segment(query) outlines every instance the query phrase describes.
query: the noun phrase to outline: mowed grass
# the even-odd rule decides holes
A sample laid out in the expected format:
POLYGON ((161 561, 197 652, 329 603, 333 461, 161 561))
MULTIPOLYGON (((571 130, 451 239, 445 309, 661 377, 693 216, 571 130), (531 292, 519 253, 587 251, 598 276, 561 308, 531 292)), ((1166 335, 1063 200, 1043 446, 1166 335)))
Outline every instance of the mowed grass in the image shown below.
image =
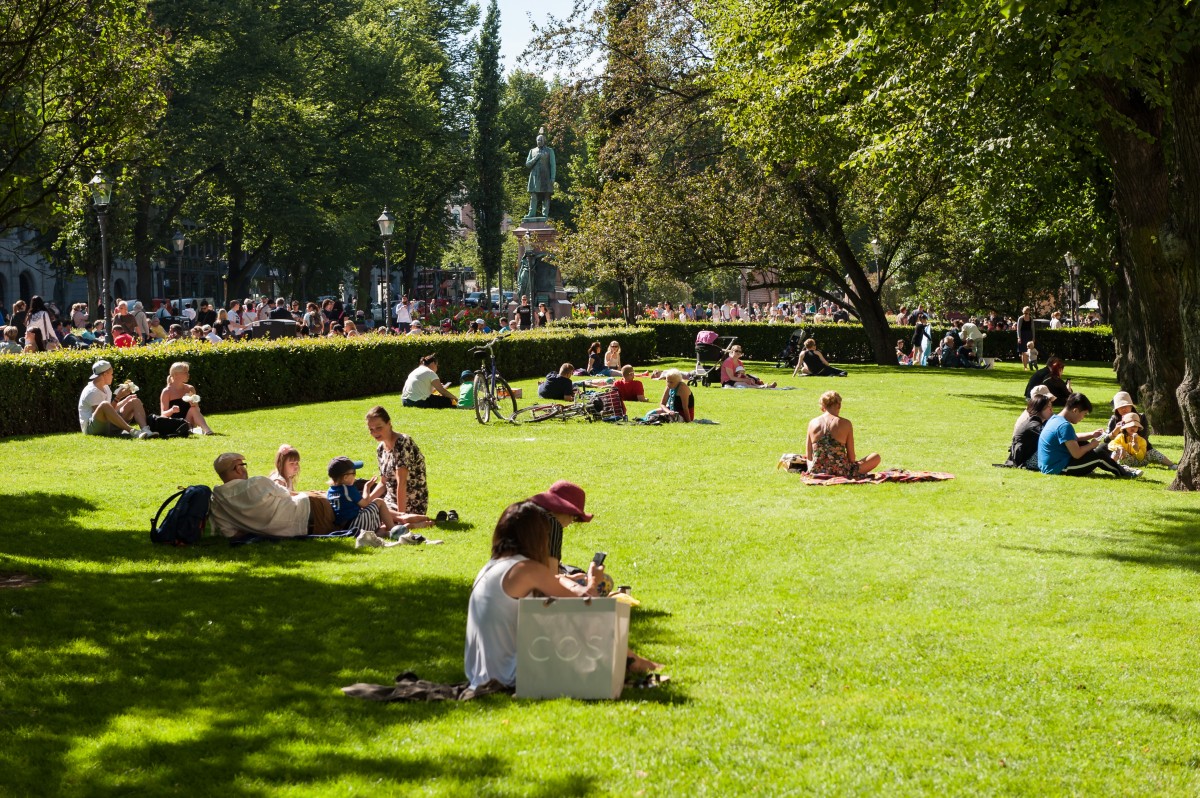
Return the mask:
MULTIPOLYGON (((1200 789, 1200 681, 1197 667, 1200 543, 1196 496, 1168 492, 1169 471, 1150 468, 1142 481, 1056 478, 992 467, 1003 460, 1027 374, 1009 365, 987 373, 855 366, 847 379, 796 379, 761 364, 753 370, 796 391, 697 390, 698 415, 721 423, 648 428, 577 422, 481 427, 468 412, 405 410, 396 396, 231 414, 207 407, 218 438, 138 442, 61 435, 0 441, 0 570, 29 571, 48 580, 34 588, 0 591, 0 794, 13 795, 844 795, 848 794, 1195 795, 1200 789), (337 688, 358 681, 386 683, 404 669, 441 681, 460 681, 467 596, 502 508, 561 477, 584 485, 595 521, 567 529, 564 559, 579 564, 605 549, 611 574, 641 599, 630 637, 637 651, 668 664, 671 684, 612 702, 522 701, 500 696, 463 704, 379 705, 343 697, 337 688), (300 448, 306 487, 322 488, 327 459, 339 454, 374 461, 362 415, 379 401, 428 458, 432 510, 457 508, 463 522, 441 532, 445 546, 355 551, 347 540, 173 550, 148 543, 149 518, 175 486, 212 481, 211 459, 227 449, 246 454, 252 474, 267 474, 280 442, 300 448), (840 390, 862 454, 878 449, 885 465, 954 472, 947 483, 816 488, 774 468, 780 453, 802 450, 805 425, 828 387, 840 390)), ((1073 365, 1068 372, 1098 407, 1083 429, 1102 425, 1115 386, 1106 367, 1073 365)), ((1156 446, 1177 459, 1182 440, 1157 437, 1156 446)))

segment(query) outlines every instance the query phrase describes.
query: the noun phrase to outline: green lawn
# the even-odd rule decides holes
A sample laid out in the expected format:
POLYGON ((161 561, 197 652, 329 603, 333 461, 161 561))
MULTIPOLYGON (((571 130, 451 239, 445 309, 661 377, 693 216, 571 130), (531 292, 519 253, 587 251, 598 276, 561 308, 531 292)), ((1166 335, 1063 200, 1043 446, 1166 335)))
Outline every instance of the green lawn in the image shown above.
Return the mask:
MULTIPOLYGON (((1200 681, 1196 665, 1200 542, 1196 496, 1167 492, 1170 473, 1153 467, 1141 481, 1057 478, 1000 469, 1026 377, 1017 367, 973 373, 857 366, 846 379, 801 380, 760 365, 759 375, 799 387, 787 393, 698 389, 697 414, 721 425, 621 426, 576 422, 482 428, 468 412, 403 410, 396 397, 208 416, 221 437, 175 441, 119 441, 64 435, 0 441, 0 571, 24 570, 48 579, 34 588, 0 591, 0 795, 478 795, 985 794, 1196 795, 1200 790, 1200 681), (563 558, 577 564, 606 549, 610 572, 641 599, 630 637, 638 652, 667 663, 673 681, 663 690, 628 691, 621 702, 532 702, 496 697, 460 705, 379 705, 343 697, 337 688, 358 681, 387 682, 405 668, 437 680, 461 680, 463 632, 470 581, 487 556, 491 529, 505 504, 543 489, 557 477, 585 485, 595 522, 568 528, 563 558), (355 551, 348 540, 171 550, 148 543, 148 519, 176 485, 213 481, 210 462, 221 450, 245 453, 252 474, 265 474, 281 441, 301 449, 306 487, 320 488, 330 456, 373 457, 362 416, 378 400, 428 457, 432 510, 457 508, 463 519, 441 546, 355 551), (841 390, 862 453, 879 450, 886 466, 951 471, 958 479, 937 484, 806 487, 774 466, 781 452, 802 450, 805 425, 826 388, 841 390)), ((1115 387, 1106 368, 1073 366, 1067 372, 1099 409, 1081 428, 1100 426, 1115 387)), ((1182 440, 1156 437, 1156 446, 1177 459, 1182 440)))

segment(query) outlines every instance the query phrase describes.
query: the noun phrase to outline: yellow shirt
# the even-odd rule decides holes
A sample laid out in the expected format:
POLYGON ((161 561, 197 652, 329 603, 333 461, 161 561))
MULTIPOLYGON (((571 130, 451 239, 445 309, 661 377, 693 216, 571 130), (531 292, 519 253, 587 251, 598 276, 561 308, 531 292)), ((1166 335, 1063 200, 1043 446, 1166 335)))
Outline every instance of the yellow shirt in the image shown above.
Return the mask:
POLYGON ((1122 433, 1112 440, 1109 445, 1112 450, 1120 452, 1123 456, 1127 455, 1137 461, 1142 461, 1146 458, 1147 442, 1145 438, 1137 434, 1133 435, 1131 440, 1123 433, 1122 433))

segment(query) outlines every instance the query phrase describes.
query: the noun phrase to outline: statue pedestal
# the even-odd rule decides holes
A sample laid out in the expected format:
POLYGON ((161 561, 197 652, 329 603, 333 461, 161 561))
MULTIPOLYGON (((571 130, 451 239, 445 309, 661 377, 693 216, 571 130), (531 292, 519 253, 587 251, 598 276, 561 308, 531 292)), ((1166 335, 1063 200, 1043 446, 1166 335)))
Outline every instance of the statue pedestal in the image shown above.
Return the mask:
POLYGON ((571 304, 567 297, 558 267, 548 257, 548 250, 556 240, 557 232, 553 225, 544 217, 525 217, 520 226, 513 230, 518 242, 518 279, 514 300, 509 307, 510 313, 516 308, 522 294, 528 294, 531 306, 536 307, 541 302, 545 303, 552 319, 571 318, 571 304), (523 283, 520 276, 526 275, 523 283))

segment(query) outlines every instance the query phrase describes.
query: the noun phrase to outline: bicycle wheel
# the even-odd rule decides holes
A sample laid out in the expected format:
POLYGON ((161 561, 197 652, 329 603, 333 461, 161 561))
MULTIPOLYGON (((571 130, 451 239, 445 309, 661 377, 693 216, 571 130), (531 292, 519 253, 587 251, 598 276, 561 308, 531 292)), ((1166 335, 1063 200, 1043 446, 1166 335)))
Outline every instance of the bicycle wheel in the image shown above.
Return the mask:
POLYGON ((507 382, 503 378, 496 376, 496 394, 493 399, 492 411, 499 417, 505 420, 511 420, 517 412, 517 402, 507 382))
POLYGON ((487 380, 483 372, 476 372, 474 376, 473 385, 474 408, 477 419, 481 424, 487 424, 490 419, 493 404, 493 400, 487 389, 487 380))
POLYGON ((515 423, 524 422, 535 423, 558 417, 562 414, 562 406, 553 404, 541 404, 539 405, 532 405, 521 409, 509 420, 515 423))

